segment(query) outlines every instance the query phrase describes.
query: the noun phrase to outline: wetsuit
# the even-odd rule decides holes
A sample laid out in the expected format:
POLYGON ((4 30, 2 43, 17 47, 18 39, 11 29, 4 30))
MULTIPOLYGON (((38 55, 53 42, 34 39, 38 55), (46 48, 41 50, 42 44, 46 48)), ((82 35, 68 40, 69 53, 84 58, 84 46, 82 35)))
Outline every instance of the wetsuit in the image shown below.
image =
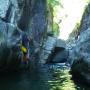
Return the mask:
POLYGON ((24 33, 22 36, 22 44, 21 49, 23 53, 23 58, 22 59, 24 63, 27 63, 29 59, 29 40, 26 34, 24 33))

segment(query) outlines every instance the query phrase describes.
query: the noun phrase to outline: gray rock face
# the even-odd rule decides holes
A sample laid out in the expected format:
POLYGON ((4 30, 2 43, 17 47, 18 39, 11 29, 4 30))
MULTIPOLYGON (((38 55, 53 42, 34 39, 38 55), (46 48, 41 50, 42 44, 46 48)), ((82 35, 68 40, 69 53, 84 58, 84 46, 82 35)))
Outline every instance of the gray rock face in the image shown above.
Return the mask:
POLYGON ((16 0, 0 0, 0 18, 1 18, 6 22, 14 24, 16 24, 18 20, 20 13, 21 15, 20 10, 18 5, 18 1, 16 0))
POLYGON ((10 0, 0 0, 0 17, 4 18, 6 15, 7 11, 9 7, 10 2, 8 1, 10 0))
POLYGON ((65 42, 54 37, 50 37, 49 35, 46 41, 44 43, 42 48, 41 55, 40 55, 40 60, 42 63, 46 63, 47 62, 49 63, 49 62, 54 62, 54 63, 57 63, 57 62, 60 63, 60 62, 63 62, 66 61, 68 55, 68 52, 64 50, 63 51, 59 51, 59 49, 61 50, 62 48, 65 48, 66 46, 65 42), (56 51, 53 49, 58 48, 58 50, 56 50, 56 51), (53 57, 55 57, 54 60, 53 57), (59 51, 58 53, 56 52, 59 51), (52 60, 51 60, 52 57, 52 60), (55 53, 53 54, 53 53, 55 53), (58 54, 56 55, 56 54, 58 54))
POLYGON ((78 72, 78 76, 80 73, 81 77, 82 75, 84 79, 89 83, 90 83, 90 25, 85 23, 86 22, 89 22, 90 14, 90 4, 86 10, 87 10, 84 15, 86 16, 83 16, 83 19, 81 24, 82 27, 81 28, 80 35, 78 39, 78 40, 75 41, 75 43, 71 43, 72 48, 68 48, 69 50, 69 61, 71 65, 71 69, 73 73, 77 75, 78 72), (87 21, 83 22, 85 19, 87 21), (86 13, 87 11, 88 13, 89 14, 86 13))
POLYGON ((17 27, 13 26, 10 24, 8 24, 2 21, 0 21, 0 71, 3 70, 10 68, 11 69, 10 67, 12 67, 12 69, 15 69, 19 67, 20 63, 20 61, 18 57, 18 53, 19 53, 18 49, 21 42, 21 38, 22 32, 17 29, 17 27), (17 46, 17 49, 13 48, 17 46))
POLYGON ((46 12, 46 0, 37 0, 39 1, 35 0, 32 0, 33 6, 30 8, 32 8, 31 13, 31 18, 32 16, 31 20, 31 24, 30 29, 31 27, 32 36, 37 43, 43 42, 42 41, 46 34, 46 26, 47 28, 46 24, 47 25, 46 21, 47 23, 46 18, 46 14, 45 16, 46 12))
POLYGON ((37 0, 39 1, 35 0, 0 0, 0 17, 4 22, 12 24, 15 26, 19 26, 17 27, 20 28, 22 31, 26 31, 33 39, 35 41, 39 44, 41 43, 41 39, 42 41, 46 34, 46 13, 45 15, 46 11, 46 0, 37 0))
POLYGON ((41 63, 46 63, 48 59, 55 47, 56 43, 56 41, 57 39, 53 37, 48 37, 46 41, 44 42, 41 53, 40 58, 41 63))
POLYGON ((0 43, 4 43, 3 42, 5 43, 6 41, 7 45, 11 46, 9 45, 14 45, 15 42, 20 40, 21 38, 21 33, 23 32, 16 27, 8 23, 6 23, 2 21, 0 21, 0 28, 1 26, 0 31, 0 43))
MULTIPOLYGON (((34 43, 36 46, 36 48, 40 48, 40 44, 42 43, 44 36, 45 38, 46 30, 46 13, 45 15, 46 11, 46 0, 37 0, 39 1, 35 0, 0 0, 0 48, 3 48, 1 49, 0 50, 0 69, 4 67, 5 67, 5 64, 7 68, 8 67, 12 65, 12 66, 17 67, 20 65, 15 63, 19 63, 21 62, 17 61, 18 57, 16 55, 17 51, 18 53, 17 49, 14 51, 15 50, 11 48, 15 46, 15 45, 19 45, 21 41, 21 36, 22 32, 25 33, 32 38, 34 43), (4 56, 4 51, 5 53, 6 56, 4 56), (7 63, 8 62, 10 63, 7 63)), ((36 51, 38 51, 37 49, 36 51)))
POLYGON ((89 78, 90 74, 90 40, 89 42, 90 38, 88 35, 89 35, 90 35, 89 33, 90 31, 90 30, 87 30, 82 33, 81 34, 79 39, 76 44, 76 46, 71 49, 73 50, 69 50, 69 60, 72 67, 72 72, 76 73, 77 75, 77 72, 81 75, 89 82, 90 82, 90 76, 89 78), (86 34, 87 32, 88 34, 86 34))
POLYGON ((89 12, 90 8, 90 3, 89 3, 86 8, 82 18, 84 19, 81 20, 81 24, 80 28, 81 32, 87 30, 90 24, 90 21, 89 23, 90 19, 90 15, 89 17, 90 13, 90 10, 89 12))
POLYGON ((56 43, 56 47, 59 47, 66 48, 66 44, 64 40, 58 39, 57 39, 56 43))
POLYGON ((17 11, 19 10, 18 5, 18 4, 17 0, 0 0, 0 49, 1 47, 0 52, 0 71, 4 71, 8 69, 9 71, 10 69, 14 70, 18 69, 20 65, 20 61, 21 63, 19 56, 18 58, 19 53, 18 48, 21 42, 21 35, 22 31, 16 26, 17 24, 17 19, 20 17, 17 15, 21 14, 17 11))

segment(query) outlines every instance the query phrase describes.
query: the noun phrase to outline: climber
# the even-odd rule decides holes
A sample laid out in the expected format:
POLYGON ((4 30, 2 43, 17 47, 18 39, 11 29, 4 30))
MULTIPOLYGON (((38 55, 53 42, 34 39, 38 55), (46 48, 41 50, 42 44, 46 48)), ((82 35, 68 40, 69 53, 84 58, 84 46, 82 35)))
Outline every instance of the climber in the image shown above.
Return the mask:
POLYGON ((20 48, 22 52, 22 61, 24 64, 28 64, 29 60, 29 40, 26 34, 24 34, 26 33, 22 34, 22 43, 20 47, 20 48))

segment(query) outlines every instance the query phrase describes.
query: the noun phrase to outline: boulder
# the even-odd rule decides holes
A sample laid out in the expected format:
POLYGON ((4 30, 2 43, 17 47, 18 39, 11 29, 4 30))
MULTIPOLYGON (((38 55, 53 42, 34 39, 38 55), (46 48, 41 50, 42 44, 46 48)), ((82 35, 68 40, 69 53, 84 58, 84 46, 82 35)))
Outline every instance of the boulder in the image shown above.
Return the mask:
POLYGON ((60 39, 58 39, 57 38, 55 47, 59 47, 66 48, 66 44, 64 40, 60 39))
POLYGON ((44 42, 43 46, 43 50, 41 52, 40 61, 45 62, 43 63, 47 62, 45 63, 52 63, 50 62, 57 63, 63 62, 67 61, 68 53, 65 49, 66 45, 65 41, 64 41, 60 39, 58 39, 55 37, 48 36, 47 40, 44 42))

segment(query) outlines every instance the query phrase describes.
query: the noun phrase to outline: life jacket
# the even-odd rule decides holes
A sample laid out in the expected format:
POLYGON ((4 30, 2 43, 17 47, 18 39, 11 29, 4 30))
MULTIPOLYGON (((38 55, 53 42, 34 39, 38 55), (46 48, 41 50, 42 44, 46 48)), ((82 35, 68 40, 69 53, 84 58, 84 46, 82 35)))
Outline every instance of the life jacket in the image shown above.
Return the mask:
POLYGON ((24 62, 27 62, 29 60, 29 56, 28 53, 29 55, 28 49, 29 51, 29 42, 28 38, 26 34, 23 34, 22 37, 22 43, 20 47, 21 50, 23 54, 23 57, 22 58, 24 62))
POLYGON ((27 53, 27 48, 25 46, 21 45, 20 48, 23 53, 27 53))

